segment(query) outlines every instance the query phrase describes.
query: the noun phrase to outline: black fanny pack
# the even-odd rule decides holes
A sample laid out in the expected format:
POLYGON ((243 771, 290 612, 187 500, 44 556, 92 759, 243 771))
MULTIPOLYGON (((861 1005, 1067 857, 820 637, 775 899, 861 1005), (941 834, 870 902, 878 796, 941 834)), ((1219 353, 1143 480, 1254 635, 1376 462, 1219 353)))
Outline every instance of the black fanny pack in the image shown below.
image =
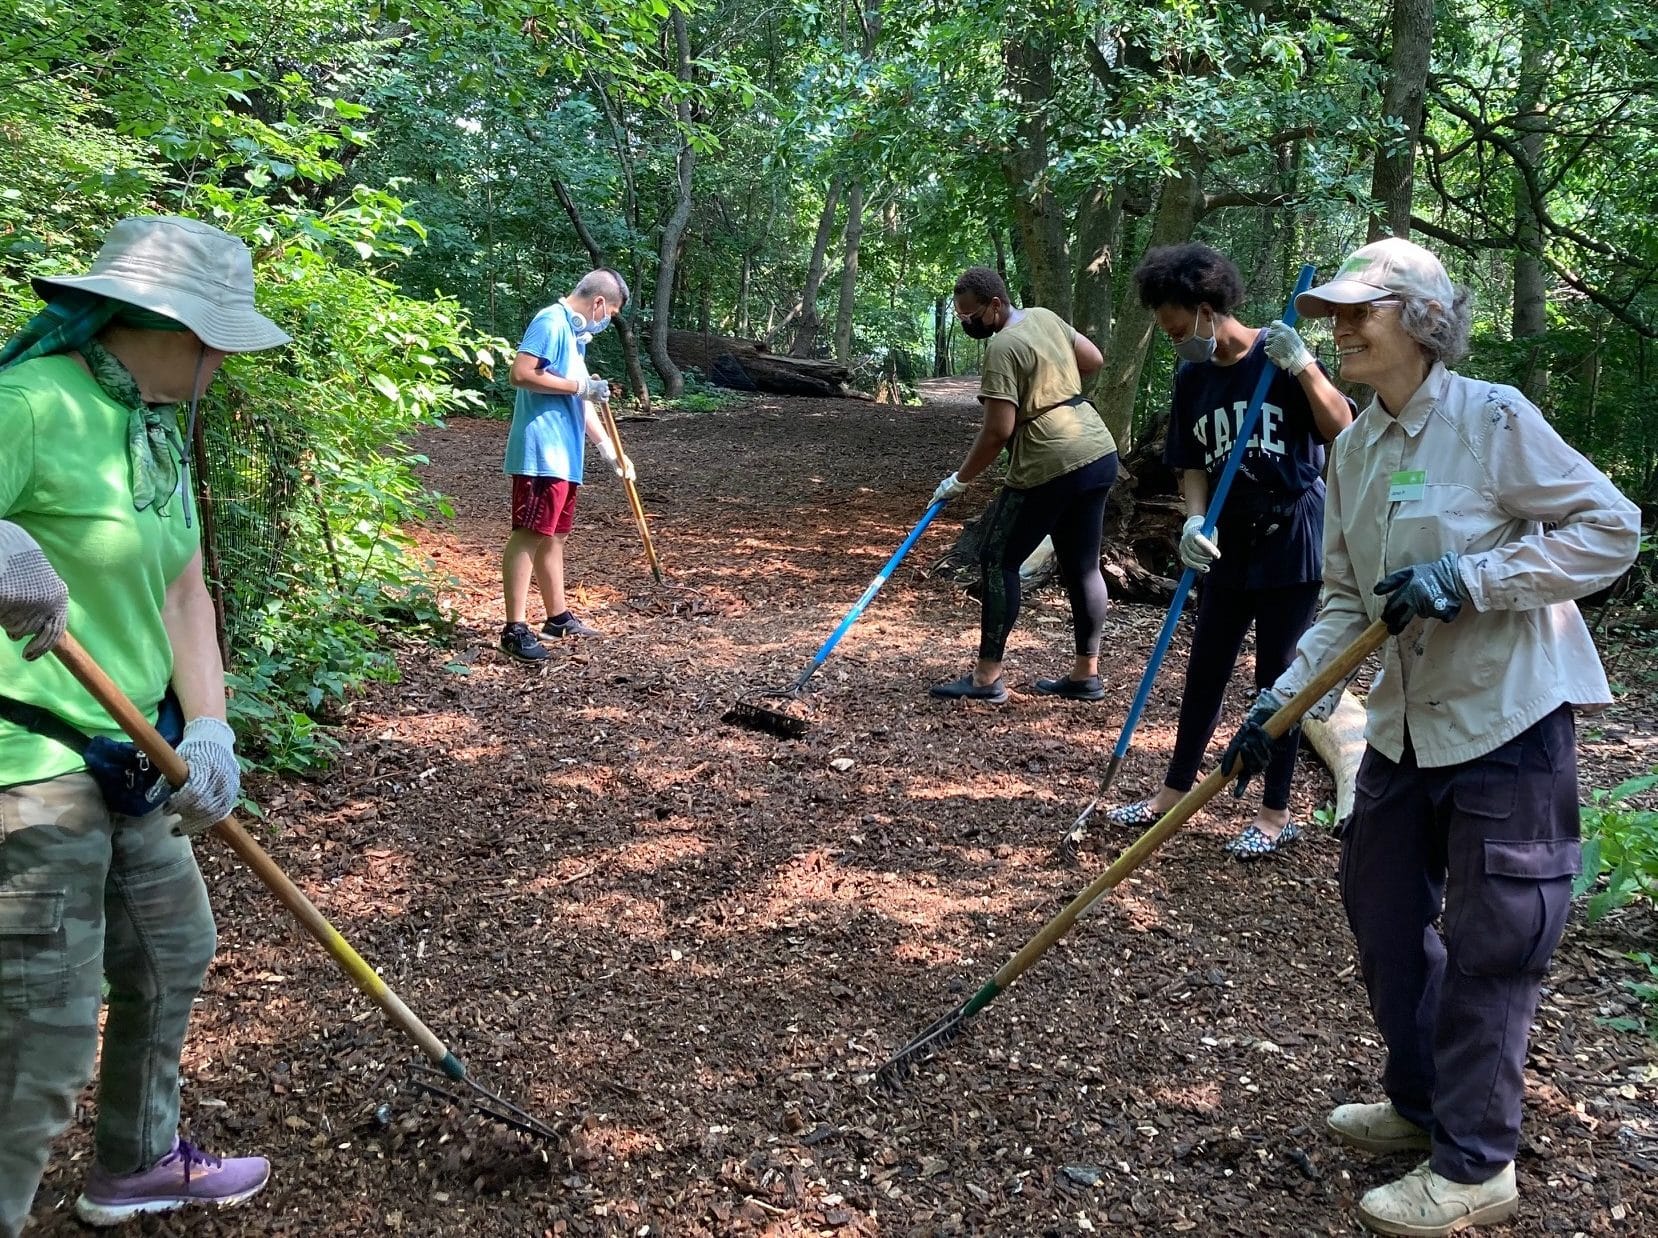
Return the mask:
MULTIPOLYGON (((132 743, 86 735, 50 711, 37 706, 0 696, 0 718, 66 746, 83 760, 111 813, 141 818, 164 804, 173 790, 149 757, 132 743)), ((161 703, 155 729, 174 747, 182 740, 184 723, 181 706, 170 687, 161 703)))

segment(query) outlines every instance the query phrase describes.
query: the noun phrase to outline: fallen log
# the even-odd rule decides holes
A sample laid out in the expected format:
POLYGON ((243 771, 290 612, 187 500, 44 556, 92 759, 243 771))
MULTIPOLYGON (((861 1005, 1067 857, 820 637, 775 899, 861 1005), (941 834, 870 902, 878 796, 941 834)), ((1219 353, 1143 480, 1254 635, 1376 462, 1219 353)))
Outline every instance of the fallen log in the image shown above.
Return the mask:
POLYGON ((668 350, 671 359, 678 365, 697 369, 713 384, 735 390, 775 394, 870 400, 870 394, 851 388, 848 368, 831 359, 774 354, 765 344, 753 340, 685 330, 668 331, 668 350))

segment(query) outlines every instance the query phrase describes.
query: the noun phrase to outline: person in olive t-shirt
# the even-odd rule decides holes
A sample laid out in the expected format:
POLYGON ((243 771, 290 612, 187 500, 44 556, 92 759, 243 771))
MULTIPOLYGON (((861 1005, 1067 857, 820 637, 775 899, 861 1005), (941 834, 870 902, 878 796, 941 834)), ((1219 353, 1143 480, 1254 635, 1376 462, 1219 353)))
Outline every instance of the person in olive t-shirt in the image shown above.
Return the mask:
POLYGON ((1003 277, 989 268, 973 267, 963 272, 954 289, 954 310, 968 336, 987 340, 979 394, 985 420, 963 464, 936 487, 933 502, 953 500, 1007 448, 1010 457, 1004 485, 985 517, 980 563, 983 584, 979 660, 971 672, 930 689, 932 697, 1002 702, 1008 695, 1001 675, 1005 645, 1021 604, 1019 565, 1050 535, 1073 614, 1076 657, 1068 675, 1034 682, 1038 693, 1090 701, 1104 699, 1097 662, 1108 601, 1100 560, 1105 501, 1118 472, 1115 440, 1082 392, 1084 375, 1095 373, 1104 363, 1100 349, 1048 309, 1013 307, 1003 277))

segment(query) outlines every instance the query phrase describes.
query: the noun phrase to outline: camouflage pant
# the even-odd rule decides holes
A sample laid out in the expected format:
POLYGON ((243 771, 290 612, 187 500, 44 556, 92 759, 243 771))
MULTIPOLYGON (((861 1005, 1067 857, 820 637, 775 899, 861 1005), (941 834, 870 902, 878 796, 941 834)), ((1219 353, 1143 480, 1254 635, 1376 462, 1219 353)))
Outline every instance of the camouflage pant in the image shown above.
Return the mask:
POLYGON ((188 840, 171 833, 172 819, 158 812, 140 819, 110 815, 90 775, 78 773, 0 790, 0 1133, 0 1238, 16 1236, 25 1221, 44 1168, 51 1139, 69 1123, 78 1093, 91 1077, 96 1053, 102 977, 109 985, 97 1098, 96 1157, 105 1170, 121 1175, 147 1167, 171 1150, 179 1118, 179 1059, 191 1008, 216 948, 216 933, 205 886, 188 840))

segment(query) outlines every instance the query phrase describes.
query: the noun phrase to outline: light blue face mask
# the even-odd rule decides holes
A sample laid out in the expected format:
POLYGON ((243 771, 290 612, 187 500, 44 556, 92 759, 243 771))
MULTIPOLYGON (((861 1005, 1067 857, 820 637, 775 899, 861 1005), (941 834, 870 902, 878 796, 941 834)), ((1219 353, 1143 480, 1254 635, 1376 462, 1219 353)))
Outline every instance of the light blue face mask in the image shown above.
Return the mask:
POLYGON ((1174 345, 1174 349, 1180 359, 1187 362, 1198 364, 1210 361, 1215 354, 1217 343, 1217 328, 1211 313, 1211 335, 1205 339, 1198 334, 1202 313, 1201 307, 1194 318, 1193 333, 1174 345))
POLYGON ((585 333, 589 336, 595 335, 605 330, 611 320, 611 316, 607 316, 590 321, 586 326, 585 333))

